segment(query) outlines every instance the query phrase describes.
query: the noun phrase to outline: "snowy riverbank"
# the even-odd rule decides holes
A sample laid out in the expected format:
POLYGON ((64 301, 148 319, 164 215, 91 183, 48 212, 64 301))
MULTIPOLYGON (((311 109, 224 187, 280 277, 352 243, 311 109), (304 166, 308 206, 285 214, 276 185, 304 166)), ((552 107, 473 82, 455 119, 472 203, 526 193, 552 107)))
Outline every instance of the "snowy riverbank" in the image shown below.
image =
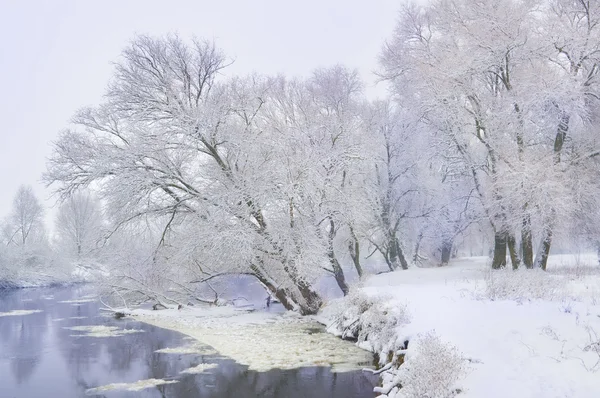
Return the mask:
POLYGON ((64 263, 59 267, 53 268, 51 265, 45 264, 29 267, 6 269, 0 269, 0 290, 8 289, 33 288, 67 286, 77 284, 94 282, 101 277, 106 277, 108 274, 103 265, 96 263, 75 263, 64 263), (53 272, 47 272, 49 268, 53 272))
POLYGON ((329 304, 322 315, 329 319, 331 333, 358 338, 358 345, 377 353, 383 367, 383 387, 377 390, 391 397, 490 397, 546 398, 559 397, 600 397, 600 269, 594 261, 590 267, 580 265, 563 255, 555 258, 547 273, 529 270, 490 272, 487 258, 470 258, 459 260, 444 268, 414 269, 370 277, 347 298, 329 304))
POLYGON ((558 397, 595 397, 600 395, 600 266, 585 266, 586 258, 577 260, 572 257, 556 256, 547 272, 535 270, 507 270, 491 272, 487 257, 459 259, 444 268, 417 268, 369 277, 346 298, 331 301, 317 317, 304 317, 288 312, 249 312, 243 309, 227 307, 169 309, 160 311, 134 310, 132 315, 143 322, 184 333, 201 344, 211 346, 221 354, 259 371, 321 365, 330 366, 339 371, 367 367, 373 352, 379 360, 383 385, 375 390, 385 397, 406 398, 419 396, 480 398, 485 397, 547 398, 558 397), (330 334, 319 333, 317 321, 327 324, 330 334), (354 344, 333 336, 354 340, 354 344))
POLYGON ((84 283, 85 281, 76 280, 71 278, 62 278, 43 274, 30 278, 0 278, 0 290, 11 289, 33 288, 67 286, 78 283, 84 283))

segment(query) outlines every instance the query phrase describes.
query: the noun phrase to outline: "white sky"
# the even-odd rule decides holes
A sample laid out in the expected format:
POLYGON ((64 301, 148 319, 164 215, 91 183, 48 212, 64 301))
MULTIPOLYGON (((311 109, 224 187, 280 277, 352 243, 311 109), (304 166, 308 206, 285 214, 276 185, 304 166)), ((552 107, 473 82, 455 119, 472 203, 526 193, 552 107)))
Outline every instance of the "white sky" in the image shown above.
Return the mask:
MULTIPOLYGON (((391 35, 402 0, 202 0, 176 1, 140 0, 64 1, 0 0, 0 219, 10 211, 13 196, 19 184, 32 184, 42 200, 51 206, 50 191, 43 188, 40 178, 51 149, 50 144, 60 130, 66 127, 72 114, 80 107, 99 103, 112 70, 111 62, 117 59, 121 50, 136 33, 159 35, 177 31, 183 39, 193 35, 213 39, 235 61, 229 72, 245 74, 254 71, 265 73, 285 73, 289 75, 307 75, 313 68, 341 63, 359 69, 366 81, 372 86, 375 80, 371 73, 377 66, 377 56, 384 41, 391 35)), ((370 94, 381 92, 381 88, 367 87, 370 94)), ((47 220, 52 221, 52 209, 47 220)))

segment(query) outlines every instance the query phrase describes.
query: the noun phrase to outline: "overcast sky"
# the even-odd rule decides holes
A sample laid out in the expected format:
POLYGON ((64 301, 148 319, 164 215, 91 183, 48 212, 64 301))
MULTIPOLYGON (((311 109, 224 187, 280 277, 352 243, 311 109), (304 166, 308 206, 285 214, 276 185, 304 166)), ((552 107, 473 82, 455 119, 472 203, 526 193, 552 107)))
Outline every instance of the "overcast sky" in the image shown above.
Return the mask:
MULTIPOLYGON (((307 75, 313 68, 341 63, 359 69, 368 83, 373 86, 375 80, 371 73, 377 66, 376 59, 384 40, 390 36, 402 0, 208 0, 184 1, 132 0, 64 1, 0 0, 0 218, 4 217, 10 210, 13 195, 20 184, 31 184, 47 205, 51 207, 50 191, 43 188, 39 180, 51 148, 51 142, 60 130, 66 127, 72 114, 80 107, 99 103, 112 70, 111 62, 118 59, 120 51, 136 33, 159 35, 177 31, 182 37, 196 36, 213 39, 235 62, 229 73, 284 73, 290 75, 307 75)), ((368 87, 369 94, 381 92, 378 88, 368 87)))

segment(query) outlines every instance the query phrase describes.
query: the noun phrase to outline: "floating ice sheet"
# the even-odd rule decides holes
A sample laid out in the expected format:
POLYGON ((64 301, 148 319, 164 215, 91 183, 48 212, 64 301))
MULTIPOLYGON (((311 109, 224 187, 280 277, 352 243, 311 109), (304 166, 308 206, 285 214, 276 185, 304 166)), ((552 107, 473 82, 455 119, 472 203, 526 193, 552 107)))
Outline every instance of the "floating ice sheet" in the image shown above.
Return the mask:
POLYGON ((187 355, 185 354, 194 355, 215 355, 218 353, 214 349, 208 346, 204 345, 194 344, 196 345, 182 346, 183 347, 165 348, 154 351, 157 353, 168 354, 172 354, 187 355))
POLYGON ((92 325, 90 326, 83 326, 65 327, 65 329, 81 332, 84 332, 81 334, 73 335, 76 337, 95 337, 99 338, 110 337, 118 337, 123 336, 128 334, 137 333, 143 332, 143 330, 133 329, 121 329, 117 327, 113 326, 97 325, 92 325))
POLYGON ((253 370, 264 371, 276 368, 285 369, 314 366, 331 366, 333 371, 351 371, 370 366, 372 362, 372 354, 334 336, 320 332, 320 326, 313 321, 291 316, 280 315, 266 319, 261 313, 236 315, 221 318, 213 317, 210 321, 195 310, 190 312, 165 310, 158 312, 138 313, 139 319, 156 326, 181 332, 196 339, 200 343, 214 348, 219 354, 229 357, 253 370))
POLYGON ((186 369, 181 372, 181 373, 188 374, 197 374, 206 373, 207 370, 212 369, 217 367, 219 365, 215 364, 202 363, 198 365, 197 366, 186 369))
POLYGON ((86 395, 95 395, 103 392, 114 391, 130 391, 134 392, 149 388, 155 387, 161 385, 177 383, 179 381, 173 380, 168 381, 161 379, 146 379, 131 383, 115 383, 86 390, 86 395))
POLYGON ((4 312, 0 312, 0 317, 13 316, 22 316, 42 312, 42 310, 12 310, 14 311, 4 312))
POLYGON ((59 303, 72 304, 79 304, 95 302, 96 300, 92 298, 79 298, 81 299, 77 299, 69 300, 59 301, 59 303))

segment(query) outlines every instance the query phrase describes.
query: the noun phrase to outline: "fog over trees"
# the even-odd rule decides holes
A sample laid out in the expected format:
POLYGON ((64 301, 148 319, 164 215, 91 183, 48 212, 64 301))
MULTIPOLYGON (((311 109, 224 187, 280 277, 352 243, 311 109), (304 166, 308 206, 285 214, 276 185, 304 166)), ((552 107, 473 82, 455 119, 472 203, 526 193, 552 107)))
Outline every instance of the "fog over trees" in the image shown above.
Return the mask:
POLYGON ((3 228, 4 240, 5 245, 10 246, 25 247, 41 243, 46 239, 43 222, 44 212, 43 206, 35 195, 31 186, 21 186, 18 190, 13 200, 13 207, 11 213, 4 222, 3 228))
POLYGON ((79 261, 86 258, 94 257, 102 243, 104 226, 100 202, 88 192, 84 191, 78 191, 63 202, 58 209, 55 225, 56 243, 57 247, 64 255, 79 261))
POLYGON ((102 104, 76 111, 71 124, 57 137, 43 179, 60 201, 51 236, 43 225, 43 208, 28 186, 18 190, 12 211, 2 223, 2 254, 27 248, 52 258, 52 264, 79 264, 102 269, 102 279, 111 291, 128 300, 167 303, 214 302, 225 279, 241 276, 255 281, 287 308, 307 315, 317 312, 324 300, 318 284, 326 277, 346 296, 350 284, 368 274, 426 266, 446 266, 457 253, 489 255, 491 268, 518 267, 546 269, 548 257, 555 250, 576 244, 594 250, 600 247, 600 137, 598 129, 600 114, 600 4, 577 0, 500 1, 436 0, 427 5, 405 5, 399 12, 396 28, 382 45, 377 76, 390 88, 386 98, 368 99, 358 72, 341 64, 319 69, 304 77, 255 74, 235 77, 225 73, 233 61, 216 42, 200 38, 135 36, 116 61, 102 104))

